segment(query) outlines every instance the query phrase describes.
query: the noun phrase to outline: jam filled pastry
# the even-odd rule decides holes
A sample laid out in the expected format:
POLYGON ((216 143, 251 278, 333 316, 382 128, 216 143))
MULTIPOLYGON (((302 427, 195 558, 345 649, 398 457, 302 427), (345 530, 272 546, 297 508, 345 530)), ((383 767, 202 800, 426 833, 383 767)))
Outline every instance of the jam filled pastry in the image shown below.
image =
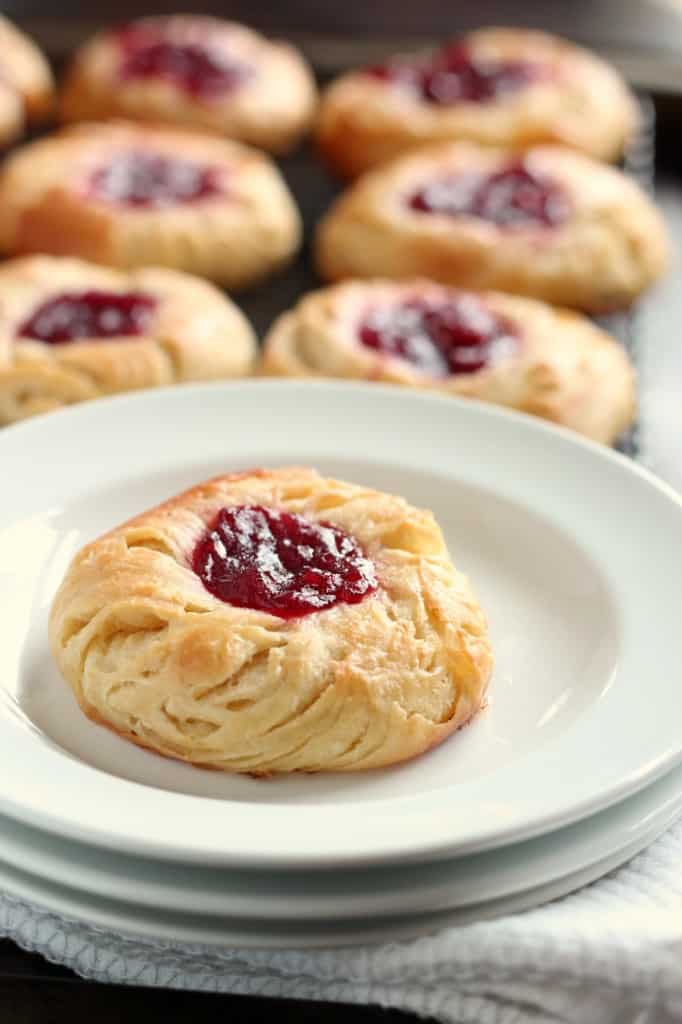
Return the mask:
POLYGON ((75 260, 36 256, 0 264, 0 425, 106 394, 178 383, 246 375, 251 369, 256 349, 255 337, 248 322, 233 303, 209 283, 176 271, 147 267, 126 274, 75 260))
POLYGON ((232 289, 263 278, 288 261, 299 245, 300 219, 289 191, 274 164, 266 156, 239 143, 193 133, 140 125, 118 123, 76 126, 30 144, 12 153, 0 168, 0 248, 9 254, 40 253, 75 256, 118 268, 158 265, 194 273, 232 289))
POLYGON ((396 278, 422 276, 460 287, 506 291, 592 312, 608 312, 627 306, 663 272, 667 262, 667 240, 662 218, 645 193, 621 171, 559 147, 537 147, 521 156, 462 143, 451 143, 404 156, 359 178, 335 203, 317 228, 317 261, 321 274, 328 279, 384 276, 396 278))
POLYGON ((291 149, 311 125, 317 97, 313 77, 301 55, 290 45, 271 41, 239 24, 200 15, 144 18, 100 33, 82 47, 68 72, 61 99, 61 114, 65 121, 96 120, 120 117, 176 125, 224 135, 280 154, 291 149))
POLYGON ((485 619, 465 577, 453 567, 440 530, 431 513, 414 508, 401 498, 321 476, 309 468, 250 471, 207 481, 107 533, 76 555, 55 598, 50 617, 50 643, 58 666, 87 716, 140 746, 205 767, 256 774, 358 770, 395 764, 425 752, 469 721, 481 705, 493 665, 485 619))
POLYGON ((347 282, 309 294, 275 323, 265 341, 263 372, 268 375, 299 377, 336 377, 384 382, 482 400, 524 411, 573 429, 593 439, 610 443, 632 422, 635 400, 633 371, 621 346, 582 315, 553 308, 538 301, 499 293, 460 292, 425 281, 396 282, 376 281, 347 282))
POLYGON ((409 150, 432 143, 461 140, 522 150, 543 143, 562 144, 601 160, 617 160, 637 123, 637 105, 617 72, 598 57, 562 39, 534 31, 494 28, 481 30, 452 41, 428 57, 394 58, 383 64, 342 75, 323 94, 317 125, 317 140, 325 160, 343 176, 351 177, 409 150))
POLYGON ((0 14, 0 145, 5 145, 19 138, 28 126, 41 122, 51 113, 54 101, 54 82, 48 63, 36 45, 7 19, 0 14))

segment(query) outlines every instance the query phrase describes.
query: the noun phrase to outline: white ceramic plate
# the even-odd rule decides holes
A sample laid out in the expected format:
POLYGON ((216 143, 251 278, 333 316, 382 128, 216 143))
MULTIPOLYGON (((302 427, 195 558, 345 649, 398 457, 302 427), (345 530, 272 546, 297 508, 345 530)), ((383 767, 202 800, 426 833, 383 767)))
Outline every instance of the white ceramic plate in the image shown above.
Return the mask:
MULTIPOLYGON (((177 955, 189 960, 195 956, 205 967, 205 947, 250 949, 322 948, 398 941, 436 932, 448 926, 461 925, 522 911, 565 895, 605 874, 634 853, 627 854, 549 884, 480 904, 438 912, 379 919, 308 921, 291 920, 279 921, 243 920, 155 911, 132 904, 120 904, 89 894, 67 889, 57 884, 0 863, 0 888, 7 894, 33 904, 40 915, 47 911, 59 915, 60 949, 67 949, 72 935, 82 949, 84 939, 104 954, 119 947, 116 937, 121 935, 149 941, 158 949, 158 942, 164 942, 164 953, 174 955, 174 944, 180 944, 177 955), (187 957, 186 944, 199 944, 187 957)), ((59 953, 50 948, 43 951, 59 961, 59 953)))
POLYGON ((374 386, 253 381, 150 392, 94 403, 8 429, 0 435, 0 474, 10 484, 0 504, 0 615, 4 640, 0 652, 0 743, 8 770, 0 777, 0 810, 43 828, 115 849, 179 860, 282 868, 444 857, 514 842, 576 820, 633 792, 682 759, 682 715, 677 638, 682 580, 682 510, 675 494, 624 458, 529 418, 494 408, 374 386), (465 730, 419 761, 391 771, 259 781, 193 769, 136 749, 84 720, 51 663, 44 633, 49 602, 73 551, 108 527, 210 474, 251 466, 306 462, 337 475, 399 493, 435 510, 457 565, 469 573, 489 617, 497 660, 489 709, 465 730))
MULTIPOLYGON (((60 949, 68 949, 69 921, 97 929, 86 938, 106 952, 109 937, 106 932, 149 940, 157 946, 163 941, 167 955, 173 955, 173 944, 180 944, 179 955, 187 957, 185 943, 224 948, 286 949, 321 948, 398 941, 436 932, 444 928, 521 912, 566 895, 606 874, 637 853, 644 843, 555 881, 488 901, 446 910, 381 918, 270 921, 177 914, 142 908, 138 905, 116 903, 93 895, 71 890, 0 863, 0 888, 4 892, 34 904, 40 912, 50 911, 65 919, 60 924, 60 949)), ((191 952, 203 962, 204 958, 200 947, 191 952)), ((50 959, 60 958, 49 948, 50 959)), ((76 934, 81 944, 84 936, 76 934)))
POLYGON ((114 853, 54 836, 0 815, 0 858, 7 867, 21 870, 80 894, 78 899, 86 905, 90 895, 137 906, 144 917, 159 911, 245 921, 270 922, 278 930, 285 921, 319 922, 371 919, 426 913, 485 904, 551 885, 607 863, 609 869, 647 845, 672 824, 682 810, 682 764, 635 794, 590 817, 537 838, 485 852, 438 862, 346 870, 273 872, 183 865, 114 853))
MULTIPOLYGON (((173 955, 175 944, 179 944, 177 955, 187 961, 197 957, 205 967, 207 953, 202 947, 276 949, 322 948, 397 941, 435 932, 443 928, 520 912, 566 895, 615 869, 642 849, 653 838, 653 834, 622 844, 618 850, 585 866, 570 869, 566 875, 486 900, 458 906, 381 916, 307 918, 271 919, 243 918, 195 912, 179 913, 167 908, 159 909, 136 903, 112 900, 104 894, 87 893, 0 862, 0 890, 33 903, 40 914, 49 911, 60 915, 60 948, 66 949, 75 941, 80 949, 84 944, 93 944, 105 956, 112 938, 114 951, 119 947, 115 935, 124 935, 151 942, 158 950, 158 943, 163 942, 166 955, 173 955), (200 944, 188 954, 187 943, 200 944)), ((54 957, 54 949, 50 946, 49 955, 54 957)))

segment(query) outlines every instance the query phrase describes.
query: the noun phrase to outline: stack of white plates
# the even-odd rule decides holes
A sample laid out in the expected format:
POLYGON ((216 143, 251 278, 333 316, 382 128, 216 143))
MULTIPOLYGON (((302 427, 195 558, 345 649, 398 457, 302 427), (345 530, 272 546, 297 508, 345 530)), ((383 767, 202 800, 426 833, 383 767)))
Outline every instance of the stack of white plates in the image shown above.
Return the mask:
POLYGON ((581 886, 628 859, 669 825, 682 810, 682 726, 678 642, 682 589, 682 509, 673 492, 620 456, 523 416, 479 405, 380 387, 259 381, 160 391, 98 402, 8 429, 0 435, 0 749, 0 889, 92 924, 127 934, 246 947, 318 946, 396 938, 535 905, 581 886), (403 767, 374 773, 255 779, 202 771, 141 751, 85 720, 51 661, 45 634, 49 605, 70 557, 84 541, 183 488, 221 471, 289 463, 312 464, 324 472, 394 492, 435 511, 457 566, 469 574, 488 617, 497 661, 488 706, 472 724, 434 751, 403 767))

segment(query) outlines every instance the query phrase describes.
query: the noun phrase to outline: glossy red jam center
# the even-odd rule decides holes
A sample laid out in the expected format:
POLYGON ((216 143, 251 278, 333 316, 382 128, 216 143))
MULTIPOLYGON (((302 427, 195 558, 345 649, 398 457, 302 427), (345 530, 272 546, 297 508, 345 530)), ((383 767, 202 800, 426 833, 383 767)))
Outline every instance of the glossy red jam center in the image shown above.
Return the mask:
POLYGON ((420 212, 456 216, 463 215, 475 217, 506 227, 542 226, 553 227, 565 221, 570 214, 571 206, 568 196, 558 184, 533 172, 520 161, 492 174, 466 173, 442 178, 425 185, 410 196, 408 201, 411 208, 420 212))
POLYGON ((162 78, 175 84, 193 96, 210 99, 235 89, 253 73, 250 66, 235 59, 211 43, 211 39, 182 42, 164 37, 163 26, 130 24, 118 30, 116 34, 122 57, 118 75, 123 79, 162 78))
POLYGON ((191 202, 220 195, 223 191, 220 183, 218 168, 204 166, 182 159, 135 151, 118 153, 110 162, 99 168, 92 174, 89 184, 89 194, 99 200, 120 205, 139 207, 163 207, 191 202))
POLYGON ((425 101, 433 104, 446 105, 461 102, 487 102, 518 91, 547 74, 547 70, 540 65, 526 61, 496 60, 489 58, 475 57, 468 48, 460 43, 455 43, 437 52, 431 60, 425 62, 393 60, 367 69, 367 73, 416 92, 425 101))
POLYGON ((268 613, 287 619, 327 609, 339 603, 355 604, 377 589, 376 569, 354 538, 337 527, 324 523, 312 522, 298 515, 259 506, 223 507, 193 551, 192 567, 210 592, 227 603, 268 613))
POLYGON ((495 314, 475 296, 463 294, 439 303, 415 299, 396 305, 377 306, 367 313, 358 330, 359 341, 365 346, 384 354, 404 359, 426 374, 437 377, 472 373, 494 364, 516 351, 519 341, 516 331, 510 323, 495 314))
POLYGON ((132 292, 121 294, 92 290, 77 292, 67 292, 53 297, 39 306, 17 331, 17 336, 31 338, 49 343, 63 343, 85 338, 97 338, 101 339, 140 335, 144 332, 156 307, 156 301, 151 297, 142 293, 132 292))

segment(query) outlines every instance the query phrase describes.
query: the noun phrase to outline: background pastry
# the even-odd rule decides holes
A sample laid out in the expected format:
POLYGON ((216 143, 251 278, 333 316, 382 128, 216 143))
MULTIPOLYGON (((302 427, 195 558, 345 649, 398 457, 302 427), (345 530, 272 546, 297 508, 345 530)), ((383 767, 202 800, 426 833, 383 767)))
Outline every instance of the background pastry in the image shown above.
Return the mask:
POLYGON ((598 441, 611 442, 632 422, 635 399, 633 370, 621 346, 582 315, 553 308, 534 300, 496 293, 460 292, 428 282, 356 281, 334 286, 309 294, 274 324, 265 341, 263 373, 299 377, 338 377, 379 381, 488 401, 537 415, 578 431, 598 441))
POLYGON ((637 122, 637 107, 626 85, 617 72, 597 56, 569 42, 541 32, 489 27, 455 40, 429 56, 395 58, 381 65, 343 75, 323 93, 317 126, 318 145, 327 161, 344 176, 352 176, 411 149, 436 142, 466 140, 480 144, 525 149, 541 143, 560 143, 602 160, 618 159, 637 122))
POLYGON ((235 305, 209 283, 179 272, 148 267, 125 274, 74 260, 32 256, 0 265, 0 424, 113 392, 185 382, 243 375, 250 371, 256 350, 255 334, 235 305))
POLYGON ((144 18, 100 33, 79 50, 65 80, 61 101, 61 114, 65 121, 92 120, 120 117, 172 124, 217 133, 279 153, 291 148, 311 124, 316 101, 315 80, 300 54, 288 44, 271 42, 241 24, 199 15, 184 15, 169 17, 144 18))
POLYGON ((248 472, 210 480, 127 523, 87 546, 75 557, 55 599, 50 620, 51 647, 58 664, 86 715, 144 747, 197 764, 235 772, 351 771, 391 764, 421 754, 467 722, 481 705, 492 665, 484 617, 464 577, 452 566, 439 528, 430 513, 415 509, 401 498, 324 477, 306 468, 248 472))
POLYGON ((54 82, 47 60, 30 38, 13 25, 8 19, 0 15, 0 51, 2 55, 2 71, 0 75, 0 146, 9 143, 22 135, 27 126, 41 121, 51 112, 54 98, 54 82))
POLYGON ((206 277, 230 288, 242 287, 268 275, 291 257, 300 242, 300 217, 279 171, 265 155, 238 143, 188 132, 125 123, 79 125, 22 147, 9 156, 0 168, 0 248, 9 254, 38 253, 75 256, 120 268, 160 264, 206 277))
POLYGON ((331 280, 354 276, 425 277, 461 287, 502 290, 537 297, 547 302, 601 313, 628 305, 663 272, 667 261, 666 233, 660 213, 636 183, 617 170, 560 147, 538 147, 521 156, 455 142, 406 156, 363 176, 340 197, 320 223, 317 235, 317 262, 322 275, 331 280))

